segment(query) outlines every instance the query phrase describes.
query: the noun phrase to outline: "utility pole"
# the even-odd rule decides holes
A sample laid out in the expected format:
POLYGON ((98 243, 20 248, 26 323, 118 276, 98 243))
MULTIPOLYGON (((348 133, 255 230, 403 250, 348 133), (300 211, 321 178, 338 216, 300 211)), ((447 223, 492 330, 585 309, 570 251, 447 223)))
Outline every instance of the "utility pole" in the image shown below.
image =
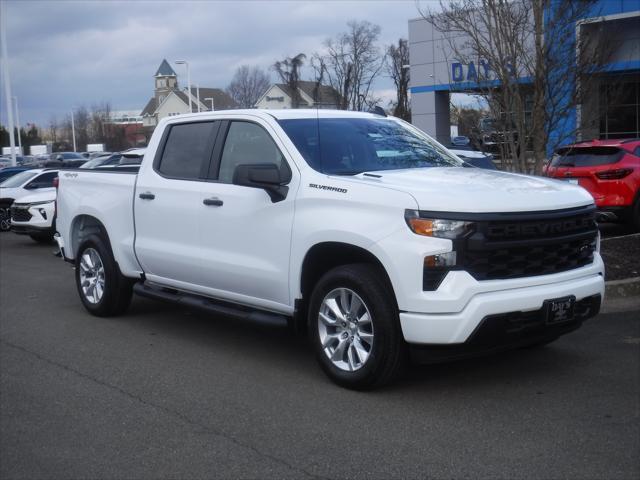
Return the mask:
POLYGON ((75 153, 77 151, 76 142, 75 132, 74 117, 74 113, 72 108, 71 113, 71 121, 72 131, 73 147, 75 153))
POLYGON ((190 70, 189 63, 185 60, 179 60, 174 63, 179 64, 183 64, 186 66, 187 78, 188 87, 187 85, 187 91, 189 102, 189 113, 192 113, 192 108, 191 89, 191 85, 190 70))
POLYGON ((16 155, 14 131, 14 127, 13 110, 12 106, 9 67, 7 50, 6 29, 6 9, 4 0, 0 0, 0 39, 1 47, 0 54, 1 60, 0 64, 2 67, 5 95, 5 104, 7 107, 7 114, 9 126, 9 132, 11 152, 11 165, 16 167, 16 155))
POLYGON ((18 104, 18 96, 14 96, 12 97, 15 103, 16 125, 16 129, 18 133, 18 140, 19 150, 21 155, 25 155, 25 153, 22 148, 21 129, 18 104))

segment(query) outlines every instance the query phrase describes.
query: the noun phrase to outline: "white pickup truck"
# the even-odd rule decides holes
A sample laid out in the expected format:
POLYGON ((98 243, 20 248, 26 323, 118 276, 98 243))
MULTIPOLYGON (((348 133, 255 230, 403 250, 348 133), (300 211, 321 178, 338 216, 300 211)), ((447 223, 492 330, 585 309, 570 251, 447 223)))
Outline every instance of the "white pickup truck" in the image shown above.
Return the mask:
POLYGON ((129 304, 132 292, 243 319, 292 325, 309 334, 320 365, 329 377, 345 387, 364 389, 382 385, 397 376, 406 360, 436 361, 510 348, 548 343, 598 313, 605 288, 592 196, 567 182, 472 168, 421 131, 401 120, 373 114, 324 110, 238 110, 183 115, 162 119, 155 131, 138 172, 82 170, 60 172, 57 211, 57 240, 66 260, 74 262, 79 295, 88 312, 100 316, 121 315, 129 304))

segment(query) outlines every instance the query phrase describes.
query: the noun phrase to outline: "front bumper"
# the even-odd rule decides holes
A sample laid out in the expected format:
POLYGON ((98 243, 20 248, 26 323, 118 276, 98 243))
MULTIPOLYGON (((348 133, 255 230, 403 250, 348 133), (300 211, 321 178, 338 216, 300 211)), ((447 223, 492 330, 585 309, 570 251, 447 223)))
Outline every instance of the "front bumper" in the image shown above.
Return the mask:
POLYGON ((24 235, 34 235, 49 234, 53 235, 55 233, 53 228, 51 226, 45 227, 31 225, 27 223, 19 223, 15 222, 11 224, 11 231, 17 234, 24 235))
POLYGON ((489 354, 511 349, 545 343, 579 328, 585 320, 594 316, 599 312, 602 297, 598 294, 578 301, 575 305, 573 320, 558 324, 546 324, 545 313, 545 308, 524 312, 520 311, 488 316, 484 318, 468 339, 463 344, 437 345, 412 345, 411 351, 414 361, 421 363, 434 363, 489 354))
MULTIPOLYGON (((565 280, 530 286, 482 292, 472 296, 459 311, 444 313, 404 312, 400 313, 400 321, 404 337, 408 343, 419 344, 462 344, 470 338, 487 317, 503 314, 523 313, 539 311, 546 300, 573 295, 578 303, 586 298, 599 295, 601 300, 604 296, 604 278, 601 272, 594 272, 593 266, 580 268, 586 275, 565 280)), ((564 274, 557 274, 549 277, 562 277, 564 274)))

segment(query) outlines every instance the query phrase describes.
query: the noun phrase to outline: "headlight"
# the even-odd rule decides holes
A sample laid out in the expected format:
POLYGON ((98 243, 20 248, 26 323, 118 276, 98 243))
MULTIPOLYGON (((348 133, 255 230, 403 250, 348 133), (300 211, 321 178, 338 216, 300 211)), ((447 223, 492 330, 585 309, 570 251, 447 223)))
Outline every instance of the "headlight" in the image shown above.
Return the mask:
POLYGON ((454 220, 421 217, 419 212, 414 210, 406 210, 405 215, 405 219, 410 229, 415 233, 419 235, 441 238, 452 239, 458 238, 471 230, 473 222, 454 220))

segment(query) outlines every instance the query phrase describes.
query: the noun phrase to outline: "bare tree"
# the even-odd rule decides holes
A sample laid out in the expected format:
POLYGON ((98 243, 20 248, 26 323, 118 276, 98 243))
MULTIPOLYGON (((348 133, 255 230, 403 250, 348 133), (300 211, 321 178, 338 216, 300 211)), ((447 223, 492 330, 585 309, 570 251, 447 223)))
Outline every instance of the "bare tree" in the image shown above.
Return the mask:
POLYGON ((384 56, 376 44, 381 30, 379 26, 366 21, 350 21, 347 25, 347 31, 332 39, 327 39, 324 44, 326 53, 322 56, 330 84, 342 97, 340 108, 345 109, 361 110, 366 106, 374 103, 371 95, 374 82, 384 65, 384 56))
POLYGON ((49 140, 53 143, 56 143, 58 140, 58 136, 60 128, 58 120, 56 116, 52 115, 50 118, 49 122, 48 135, 49 140))
POLYGON ((469 66, 467 79, 475 83, 486 100, 503 158, 503 166, 514 171, 540 173, 549 145, 561 143, 576 132, 567 130, 568 121, 598 70, 606 61, 607 49, 593 43, 593 36, 581 36, 576 40, 576 25, 581 19, 592 15, 595 0, 453 0, 440 3, 441 13, 421 12, 424 18, 445 34, 456 61, 469 66), (533 151, 534 164, 528 164, 526 150, 531 147, 533 151))
POLYGON ((241 108, 250 108, 254 107, 259 98, 270 86, 270 79, 268 74, 256 66, 251 67, 244 65, 237 69, 231 82, 226 89, 227 93, 236 101, 241 108))
POLYGON ((387 72, 392 79, 396 88, 397 100, 394 108, 393 115, 408 121, 412 120, 410 111, 408 91, 409 83, 409 51, 407 39, 399 39, 397 46, 392 44, 387 47, 386 64, 386 68, 387 72))
POLYGON ((292 108, 298 108, 302 99, 298 88, 300 80, 300 72, 306 58, 305 53, 300 53, 293 57, 288 57, 281 61, 277 61, 273 66, 274 69, 283 83, 287 85, 290 91, 292 103, 292 108))

